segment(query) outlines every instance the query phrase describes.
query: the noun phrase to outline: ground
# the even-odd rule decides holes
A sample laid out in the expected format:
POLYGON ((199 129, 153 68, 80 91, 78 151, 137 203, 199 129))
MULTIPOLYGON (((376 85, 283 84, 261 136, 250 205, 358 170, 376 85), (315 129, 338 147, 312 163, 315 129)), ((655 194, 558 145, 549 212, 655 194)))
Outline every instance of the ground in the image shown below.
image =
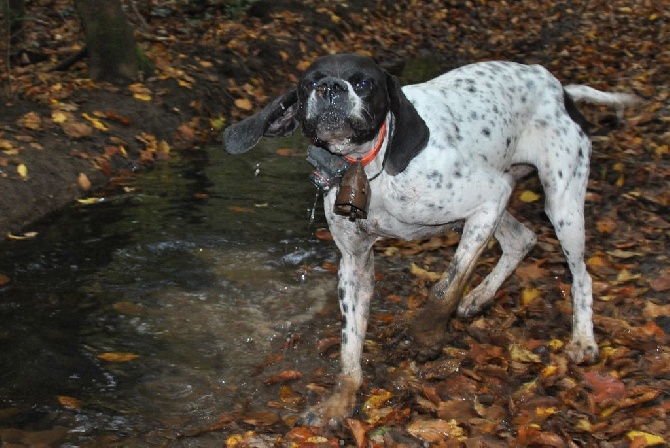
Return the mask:
MULTIPOLYGON (((668 443, 670 399, 669 301, 668 223, 670 52, 667 31, 670 10, 664 2, 591 1, 547 2, 500 2, 452 0, 446 2, 384 1, 321 2, 257 1, 247 11, 222 7, 159 6, 159 2, 146 2, 128 12, 142 47, 156 65, 156 73, 129 87, 95 84, 86 79, 85 60, 62 72, 49 71, 81 45, 75 18, 64 2, 41 0, 31 2, 24 43, 12 48, 12 71, 3 74, 5 107, 0 112, 0 233, 19 237, 37 219, 79 198, 98 194, 106 184, 158 164, 173 153, 219 143, 222 126, 251 113, 296 80, 309 61, 324 53, 357 51, 372 56, 390 71, 416 78, 470 62, 495 59, 544 64, 564 83, 585 83, 600 89, 636 92, 646 101, 619 123, 610 110, 580 107, 593 125, 594 151, 587 204, 588 265, 594 277, 596 325, 602 359, 593 367, 571 366, 561 349, 570 329, 569 279, 553 233, 541 209, 541 189, 534 178, 521 185, 510 205, 539 235, 539 246, 498 294, 494 306, 478 318, 450 321, 451 343, 437 361, 421 364, 410 361, 393 328, 394 315, 373 313, 366 351, 366 383, 360 392, 360 412, 335 434, 312 429, 290 429, 307 398, 332 388, 332 380, 321 372, 293 374, 281 367, 286 350, 262 368, 279 398, 264 411, 225 414, 217 424, 187 436, 219 432, 230 446, 258 446, 292 442, 298 445, 344 443, 362 446, 418 446, 421 440, 443 446, 658 446, 668 443), (34 52, 45 60, 32 63, 34 52)), ((413 313, 425 299, 427 288, 451 257, 457 234, 413 244, 386 241, 377 248, 382 263, 406 263, 407 270, 378 273, 377 300, 400 313, 413 313)), ((323 356, 336 351, 338 329, 333 326, 332 338, 323 338, 323 356)), ((481 280, 496 258, 494 247, 474 277, 481 280)))

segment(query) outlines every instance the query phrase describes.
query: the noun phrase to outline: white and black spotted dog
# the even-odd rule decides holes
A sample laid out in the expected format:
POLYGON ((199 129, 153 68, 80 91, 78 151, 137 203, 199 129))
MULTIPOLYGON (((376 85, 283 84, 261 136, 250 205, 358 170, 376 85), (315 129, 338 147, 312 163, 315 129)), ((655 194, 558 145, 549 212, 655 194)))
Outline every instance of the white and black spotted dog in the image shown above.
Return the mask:
POLYGON ((413 240, 441 234, 456 223, 463 223, 461 239, 450 266, 433 288, 429 301, 410 324, 410 333, 424 356, 437 356, 446 339, 446 320, 457 306, 459 316, 472 316, 492 301, 497 290, 536 242, 535 234, 505 210, 516 180, 536 168, 546 195, 545 210, 556 231, 572 275, 573 324, 572 337, 566 351, 574 362, 594 362, 599 354, 592 323, 592 282, 585 265, 584 199, 588 179, 591 144, 584 130, 585 121, 572 103, 579 100, 622 108, 637 101, 633 94, 605 93, 586 86, 564 86, 543 67, 506 62, 483 62, 461 67, 427 82, 403 87, 369 58, 349 53, 318 58, 305 72, 298 86, 278 97, 257 114, 225 129, 224 144, 228 153, 242 153, 253 147, 262 136, 290 136, 299 126, 306 137, 331 156, 361 163, 369 181, 367 213, 356 218, 336 213, 335 205, 338 188, 331 188, 324 197, 326 217, 335 242, 341 252, 338 291, 342 316, 341 372, 335 394, 306 413, 306 424, 333 424, 353 411, 356 392, 362 381, 361 358, 374 282, 373 243, 382 236, 413 240), (463 298, 464 287, 490 237, 498 240, 503 255, 491 273, 463 298))

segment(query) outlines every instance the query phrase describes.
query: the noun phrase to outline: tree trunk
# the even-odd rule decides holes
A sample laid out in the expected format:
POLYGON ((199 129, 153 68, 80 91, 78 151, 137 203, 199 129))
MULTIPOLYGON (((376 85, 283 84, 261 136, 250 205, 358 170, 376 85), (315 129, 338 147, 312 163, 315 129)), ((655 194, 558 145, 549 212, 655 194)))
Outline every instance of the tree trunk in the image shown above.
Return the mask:
POLYGON ((6 5, 5 19, 10 32, 10 44, 14 45, 20 42, 23 37, 23 24, 25 16, 25 5, 24 0, 9 0, 6 5))
POLYGON ((82 23, 89 57, 88 65, 90 78, 99 81, 106 81, 123 84, 136 81, 142 68, 142 59, 133 35, 133 31, 121 7, 120 0, 74 0, 82 23))

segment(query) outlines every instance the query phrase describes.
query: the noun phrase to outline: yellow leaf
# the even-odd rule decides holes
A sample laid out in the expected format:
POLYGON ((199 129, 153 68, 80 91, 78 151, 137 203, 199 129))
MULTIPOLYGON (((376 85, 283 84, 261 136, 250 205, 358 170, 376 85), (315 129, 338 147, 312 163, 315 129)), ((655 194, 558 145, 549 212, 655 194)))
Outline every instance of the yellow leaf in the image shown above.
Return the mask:
POLYGON ((40 129, 42 122, 41 117, 35 112, 29 112, 19 119, 20 124, 25 127, 32 130, 36 130, 40 129))
POLYGON ((88 205, 97 203, 105 201, 101 198, 96 198, 93 197, 89 198, 77 199, 77 203, 78 202, 81 204, 88 205))
POLYGON ((226 447, 235 447, 244 443, 244 437, 240 434, 235 434, 230 436, 229 436, 227 440, 226 441, 226 447))
POLYGON ((139 355, 131 353, 123 352, 106 352, 98 355, 99 359, 110 362, 127 362, 132 361, 140 357, 139 355))
POLYGON ((522 202, 530 203, 531 202, 535 202, 539 200, 541 196, 538 194, 530 190, 525 190, 521 193, 520 198, 522 202))
POLYGON ((584 418, 584 419, 579 420, 575 426, 575 430, 582 432, 588 432, 588 433, 592 432, 592 426, 588 419, 584 418))
POLYGON ((150 94, 146 93, 136 93, 132 96, 136 99, 143 101, 151 101, 152 97, 150 94))
POLYGON ((27 180, 28 178, 28 173, 27 168, 25 164, 19 164, 16 169, 18 174, 20 175, 22 179, 27 180))
POLYGON ((522 292, 521 299, 521 305, 525 307, 541 295, 541 291, 539 289, 533 288, 524 288, 522 292))
POLYGON ((82 113, 82 117, 89 121, 93 126, 95 128, 99 130, 106 131, 110 129, 98 119, 90 116, 86 113, 82 113))
POLYGON ((60 111, 56 111, 52 112, 52 119, 54 123, 63 123, 63 122, 67 121, 67 115, 64 113, 60 111))
POLYGON ((543 420, 547 419, 558 411, 555 407, 539 407, 535 409, 535 413, 537 417, 543 420))
POLYGON ((58 396, 57 398, 59 403, 66 408, 76 410, 81 409, 82 405, 82 401, 76 398, 68 396, 58 396))
POLYGON ((515 361, 525 363, 540 363, 541 361, 540 357, 536 354, 522 346, 518 344, 512 344, 509 348, 511 358, 515 361))
POLYGON ((429 271, 420 267, 416 264, 412 262, 410 266, 410 273, 420 278, 420 279, 429 281, 433 282, 439 280, 441 277, 441 275, 437 273, 429 271))
POLYGON ((656 435, 641 431, 631 430, 626 435, 632 442, 639 437, 643 438, 644 441, 647 446, 662 445, 666 443, 664 438, 656 435))
POLYGON ((618 273, 617 278, 617 282, 622 283, 627 282, 638 279, 642 276, 639 274, 634 274, 630 273, 627 269, 623 269, 618 273))
POLYGON ((7 238, 13 240, 26 240, 35 238, 38 234, 38 232, 26 232, 20 235, 17 235, 10 233, 7 234, 7 238))
POLYGON ((553 339, 551 340, 550 340, 548 344, 547 344, 549 348, 555 351, 560 350, 563 346, 564 344, 562 340, 558 339, 553 339))
POLYGON ((235 105, 235 106, 240 109, 247 111, 253 110, 253 106, 249 99, 244 98, 240 98, 234 101, 235 105))
POLYGON ((393 398, 393 394, 386 390, 380 390, 365 401, 364 408, 367 412, 372 409, 378 409, 382 406, 389 400, 393 398))
POLYGON ((541 375, 542 378, 545 379, 555 375, 558 371, 558 367, 555 365, 548 365, 542 370, 541 375))
POLYGON ((210 124, 211 128, 215 131, 219 131, 220 130, 224 127, 225 123, 225 119, 224 117, 220 117, 215 119, 210 119, 210 124))
POLYGON ((157 149, 158 152, 167 153, 165 154, 170 153, 170 145, 164 140, 162 140, 158 142, 157 149))

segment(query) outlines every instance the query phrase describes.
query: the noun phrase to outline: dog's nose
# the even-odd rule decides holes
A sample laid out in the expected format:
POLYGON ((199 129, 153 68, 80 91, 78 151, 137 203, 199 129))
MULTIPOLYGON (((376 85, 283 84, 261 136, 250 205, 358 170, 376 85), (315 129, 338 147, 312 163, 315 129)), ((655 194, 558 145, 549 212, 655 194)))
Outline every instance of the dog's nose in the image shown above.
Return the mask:
POLYGON ((319 81, 315 89, 318 95, 323 98, 328 100, 331 103, 336 102, 335 101, 339 95, 347 91, 348 87, 346 83, 340 79, 336 78, 328 77, 319 81))

